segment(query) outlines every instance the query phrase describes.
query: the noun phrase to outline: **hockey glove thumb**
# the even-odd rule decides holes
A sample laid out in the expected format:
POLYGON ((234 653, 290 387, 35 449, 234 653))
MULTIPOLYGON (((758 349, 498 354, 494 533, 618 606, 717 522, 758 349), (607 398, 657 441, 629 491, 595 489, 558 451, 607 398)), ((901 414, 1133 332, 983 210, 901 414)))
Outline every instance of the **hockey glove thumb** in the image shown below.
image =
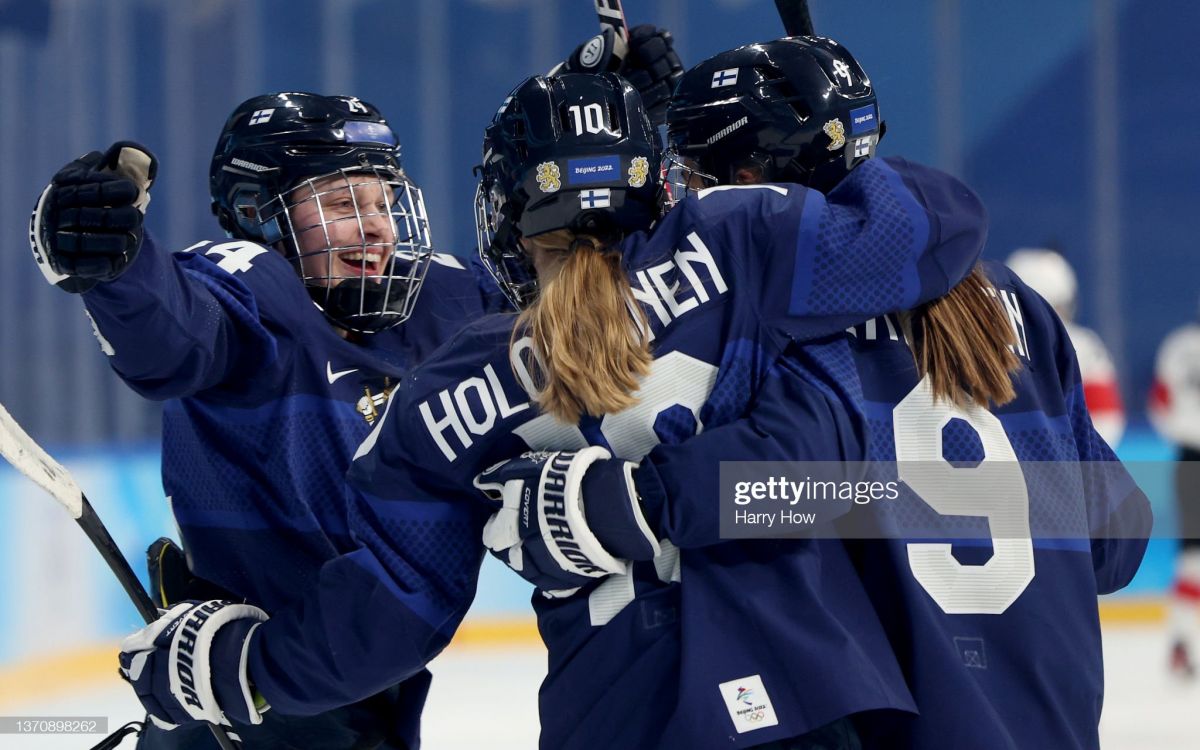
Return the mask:
POLYGON ((93 151, 63 167, 41 194, 30 220, 30 243, 35 259, 46 280, 69 292, 82 293, 98 283, 115 279, 132 263, 142 243, 144 214, 150 199, 149 191, 157 172, 157 160, 147 149, 133 142, 123 141, 114 144, 104 153, 93 151))
POLYGON ((251 688, 246 670, 247 654, 251 636, 268 615, 257 607, 220 600, 177 604, 148 626, 124 639, 120 645, 120 674, 132 685, 153 723, 168 730, 185 723, 199 721, 229 725, 233 719, 244 724, 259 724, 267 707, 251 688))
POLYGON ((625 78, 640 94, 646 111, 655 127, 665 122, 667 105, 676 85, 684 70, 680 57, 674 48, 673 38, 669 31, 647 24, 632 27, 627 44, 610 28, 584 42, 552 73, 561 72, 585 73, 616 72, 625 78))

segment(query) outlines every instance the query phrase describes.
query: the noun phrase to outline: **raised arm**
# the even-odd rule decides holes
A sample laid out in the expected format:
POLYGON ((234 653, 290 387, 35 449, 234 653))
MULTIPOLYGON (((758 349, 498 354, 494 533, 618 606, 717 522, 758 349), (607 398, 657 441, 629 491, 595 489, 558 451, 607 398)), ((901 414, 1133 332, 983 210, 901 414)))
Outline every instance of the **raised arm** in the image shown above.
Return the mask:
POLYGON ((60 288, 82 296, 102 346, 115 370, 139 393, 155 400, 187 395, 220 384, 239 368, 252 369, 275 357, 275 340, 260 321, 254 294, 236 275, 250 270, 256 257, 272 254, 267 248, 243 242, 201 243, 193 248, 199 253, 171 255, 162 252, 141 227, 156 169, 154 157, 139 145, 120 141, 103 154, 94 151, 61 169, 41 195, 32 218, 30 237, 35 259, 46 279, 60 288))

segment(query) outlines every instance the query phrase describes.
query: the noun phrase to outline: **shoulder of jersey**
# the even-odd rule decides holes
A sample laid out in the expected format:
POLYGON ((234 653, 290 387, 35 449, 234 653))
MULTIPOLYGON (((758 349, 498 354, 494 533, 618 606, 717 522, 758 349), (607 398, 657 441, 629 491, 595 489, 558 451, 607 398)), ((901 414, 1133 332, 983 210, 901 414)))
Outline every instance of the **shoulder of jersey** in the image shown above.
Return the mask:
POLYGON ((806 193, 809 189, 796 184, 778 183, 766 183, 754 185, 720 185, 703 189, 689 197, 678 206, 694 212, 707 220, 727 213, 761 210, 773 204, 782 204, 788 197, 806 193))
POLYGON ((699 232, 703 237, 712 228, 727 223, 731 229, 734 223, 748 221, 772 212, 769 202, 785 199, 796 189, 804 189, 794 185, 758 185, 754 186, 718 186, 690 194, 676 205, 647 233, 635 233, 627 237, 623 245, 628 258, 625 264, 635 268, 660 259, 662 255, 670 254, 691 232, 699 232))
POLYGON ((442 293, 456 294, 473 292, 475 296, 479 296, 477 279, 474 271, 470 268, 467 260, 447 253, 433 253, 425 276, 423 292, 437 290, 442 293))
POLYGON ((254 272, 256 276, 261 269, 282 266, 292 268, 291 262, 269 247, 252 241, 225 238, 217 239, 201 240, 175 253, 177 255, 190 254, 201 258, 233 276, 247 275, 254 272))
POLYGON ((488 363, 501 359, 507 361, 509 345, 516 316, 511 314, 492 314, 478 318, 467 323, 419 363, 411 372, 412 379, 418 383, 443 380, 447 381, 469 377, 488 363))
POLYGON ((206 270, 215 267, 250 289, 261 314, 280 319, 306 318, 320 312, 312 302, 293 264, 280 253, 266 246, 249 241, 224 239, 198 242, 179 252, 200 260, 184 261, 194 268, 196 263, 206 270))

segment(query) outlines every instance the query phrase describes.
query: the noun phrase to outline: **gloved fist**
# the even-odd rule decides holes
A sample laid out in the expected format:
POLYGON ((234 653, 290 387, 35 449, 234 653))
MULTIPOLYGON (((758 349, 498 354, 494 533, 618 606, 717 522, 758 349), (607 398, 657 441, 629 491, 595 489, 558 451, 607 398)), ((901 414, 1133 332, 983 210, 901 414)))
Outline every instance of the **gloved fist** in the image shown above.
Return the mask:
POLYGON ((104 153, 93 151, 63 167, 42 193, 31 217, 30 241, 35 260, 48 281, 69 292, 80 293, 100 282, 116 279, 134 259, 141 245, 144 213, 150 199, 149 190, 156 175, 157 161, 151 153, 136 143, 122 141, 114 144, 104 153))
POLYGON ((552 595, 567 594, 597 578, 626 571, 629 559, 650 559, 659 553, 659 545, 644 519, 631 476, 633 463, 616 459, 604 448, 593 446, 577 451, 527 453, 491 467, 476 477, 474 484, 496 503, 496 512, 485 526, 483 541, 493 554, 539 588, 552 595))
POLYGON ((684 70, 682 63, 673 46, 673 38, 669 31, 646 24, 630 28, 627 51, 623 47, 623 40, 618 39, 612 28, 607 28, 601 33, 580 45, 555 72, 593 73, 604 72, 618 72, 639 92, 652 123, 657 126, 665 122, 667 105, 676 85, 684 70))
POLYGON ((256 699, 245 670, 247 646, 254 631, 268 616, 257 607, 220 600, 186 602, 175 605, 154 622, 123 640, 120 645, 120 673, 133 687, 152 721, 168 731, 183 723, 198 721, 229 725, 232 719, 244 724, 260 724, 266 705, 256 699))

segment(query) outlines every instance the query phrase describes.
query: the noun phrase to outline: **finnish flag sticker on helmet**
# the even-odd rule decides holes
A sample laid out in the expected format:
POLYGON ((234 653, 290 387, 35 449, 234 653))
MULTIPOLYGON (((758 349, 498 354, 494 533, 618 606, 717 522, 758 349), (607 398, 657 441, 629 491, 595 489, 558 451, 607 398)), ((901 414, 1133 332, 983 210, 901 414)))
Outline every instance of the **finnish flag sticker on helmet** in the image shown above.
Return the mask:
POLYGON ((606 188, 599 188, 597 189, 584 190, 579 193, 581 209, 604 208, 610 207, 610 189, 606 188))
POLYGON ((738 78, 738 68, 734 68, 717 71, 713 74, 711 88, 716 88, 736 85, 738 78))
POLYGON ((866 136, 868 137, 860 138, 855 140, 854 153, 854 158, 869 156, 872 143, 872 136, 866 136))
POLYGON ((264 123, 270 120, 274 112, 274 108, 256 110, 249 120, 249 125, 255 125, 264 123))

